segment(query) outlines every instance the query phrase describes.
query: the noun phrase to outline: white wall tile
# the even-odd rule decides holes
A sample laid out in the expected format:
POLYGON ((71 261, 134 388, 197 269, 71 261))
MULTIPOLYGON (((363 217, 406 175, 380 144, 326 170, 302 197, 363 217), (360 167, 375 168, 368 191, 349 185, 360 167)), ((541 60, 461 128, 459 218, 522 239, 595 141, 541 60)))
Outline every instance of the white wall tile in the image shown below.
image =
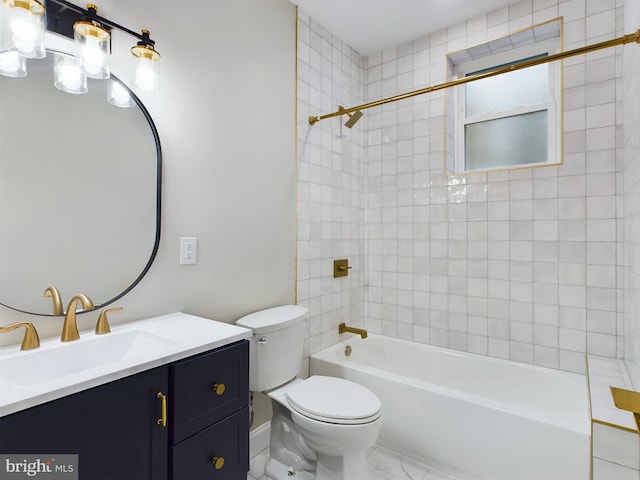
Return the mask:
MULTIPOLYGON (((580 355, 586 351, 615 357, 619 354, 622 325, 631 321, 625 310, 623 259, 631 269, 640 228, 635 226, 639 175, 640 127, 640 68, 632 46, 564 61, 564 157, 562 166, 494 172, 451 177, 443 171, 444 122, 441 92, 367 110, 364 118, 339 141, 330 121, 317 123, 308 136, 300 134, 303 154, 299 159, 299 299, 319 309, 323 327, 314 327, 313 349, 340 340, 332 325, 346 311, 374 331, 488 355, 581 372, 580 355), (335 256, 349 256, 366 268, 348 279, 346 297, 339 295, 343 288, 327 275, 335 256), (621 60, 623 55, 634 62, 628 77, 621 60), (625 128, 621 130, 623 86, 625 128), (620 221, 625 214, 634 219, 632 223, 620 221), (428 313, 418 316, 416 308, 428 313)), ((592 39, 617 35, 622 19, 630 26, 640 22, 640 9, 630 0, 537 0, 522 2, 363 59, 317 25, 302 31, 309 44, 297 50, 306 67, 299 77, 305 108, 333 110, 337 104, 350 105, 443 81, 444 53, 563 15, 566 49, 583 45, 592 39), (622 17, 623 4, 635 21, 622 17)), ((640 340, 627 342, 632 356, 640 360, 640 340)), ((627 330, 640 337, 640 321, 627 330)), ((631 305, 640 304, 634 290, 631 305)))
POLYGON ((632 433, 600 424, 595 422, 593 425, 593 453, 594 457, 618 464, 636 470, 640 470, 640 459, 639 457, 640 447, 637 434, 632 433))
POLYGON ((615 463, 606 461, 599 458, 594 458, 593 463, 593 480, 607 480, 611 479, 622 480, 638 480, 638 471, 619 465, 615 463))

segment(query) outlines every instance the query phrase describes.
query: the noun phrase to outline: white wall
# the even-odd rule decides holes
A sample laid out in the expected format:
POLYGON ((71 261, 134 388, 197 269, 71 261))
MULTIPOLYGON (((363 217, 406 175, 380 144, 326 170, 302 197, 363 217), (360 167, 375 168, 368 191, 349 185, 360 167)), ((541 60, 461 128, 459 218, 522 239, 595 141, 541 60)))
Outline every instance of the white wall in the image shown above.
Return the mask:
MULTIPOLYGON (((287 0, 146 1, 136 0, 121 2, 106 0, 99 4, 101 14, 132 29, 149 28, 162 56, 160 97, 146 103, 158 127, 163 149, 163 199, 162 236, 157 257, 148 274, 137 287, 117 304, 124 307, 124 312, 112 317, 113 323, 177 311, 181 311, 229 322, 257 309, 294 302, 296 266, 295 61, 295 7, 287 0), (198 265, 178 266, 179 236, 198 236, 198 265)), ((0 325, 27 318, 35 323, 42 337, 59 335, 63 319, 32 317, 1 308, 0 325)), ((93 328, 97 314, 79 315, 79 329, 93 328)), ((0 336, 0 345, 19 343, 21 332, 0 336)), ((102 184, 103 195, 120 195, 116 186, 102 184)), ((94 274, 101 275, 98 262, 94 274)))

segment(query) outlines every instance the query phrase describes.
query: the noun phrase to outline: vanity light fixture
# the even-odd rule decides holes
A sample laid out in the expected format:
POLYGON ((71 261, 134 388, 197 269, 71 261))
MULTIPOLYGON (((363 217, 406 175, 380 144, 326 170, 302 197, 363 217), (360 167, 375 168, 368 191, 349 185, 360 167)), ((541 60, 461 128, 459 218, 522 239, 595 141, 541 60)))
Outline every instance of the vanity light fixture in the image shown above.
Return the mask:
POLYGON ((110 77, 109 65, 108 61, 110 53, 110 45, 111 35, 109 30, 98 20, 97 11, 97 6, 93 4, 87 4, 87 14, 73 24, 75 47, 76 45, 76 56, 83 70, 88 77, 98 79, 105 79, 110 77))
POLYGON ((124 87, 122 83, 114 79, 111 83, 110 87, 108 90, 107 98, 108 102, 115 106, 124 108, 129 107, 133 107, 135 103, 128 90, 124 87))
POLYGON ((153 44, 150 39, 150 31, 143 29, 142 34, 143 37, 135 46, 131 48, 131 52, 134 58, 134 66, 133 83, 140 89, 145 92, 152 92, 157 90, 158 86, 160 54, 155 49, 153 44))
POLYGON ((2 35, 0 42, 0 51, 17 51, 22 56, 26 58, 40 59, 46 56, 44 43, 45 23, 45 5, 37 0, 1 0, 0 11, 0 31, 2 35))
MULTIPOLYGON (((142 30, 140 34, 98 15, 98 6, 89 3, 86 9, 64 0, 0 0, 0 75, 12 77, 22 77, 27 75, 25 58, 44 58, 46 52, 44 44, 45 30, 74 40, 75 56, 56 54, 54 65, 54 85, 61 90, 69 93, 80 94, 87 92, 87 78, 106 79, 110 77, 109 58, 111 54, 111 31, 118 30, 136 38, 136 44, 130 49, 135 66, 130 84, 143 94, 157 91, 160 54, 157 50, 148 30, 142 30)), ((127 107, 136 105, 122 83, 115 81, 108 90, 108 101, 116 106, 127 107)))
POLYGON ((87 84, 87 76, 78 59, 74 56, 56 52, 54 60, 54 86, 60 90, 67 93, 78 94, 83 94, 88 91, 87 84))

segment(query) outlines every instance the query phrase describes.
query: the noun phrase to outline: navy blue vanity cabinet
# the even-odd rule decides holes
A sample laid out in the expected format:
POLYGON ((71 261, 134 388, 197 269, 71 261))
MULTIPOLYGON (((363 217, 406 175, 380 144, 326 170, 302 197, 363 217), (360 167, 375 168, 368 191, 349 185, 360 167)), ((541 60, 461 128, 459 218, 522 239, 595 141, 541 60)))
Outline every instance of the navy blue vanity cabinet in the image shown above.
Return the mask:
POLYGON ((248 341, 243 341, 174 363, 170 368, 170 436, 169 469, 173 480, 195 480, 201 478, 227 480, 245 480, 248 469, 249 454, 248 435, 249 363, 248 341))
POLYGON ((0 418, 0 454, 79 454, 79 479, 84 480, 115 480, 166 479, 168 470, 168 428, 157 424, 162 417, 162 399, 158 397, 158 393, 168 394, 168 366, 163 366, 74 394, 0 418))
POLYGON ((0 418, 0 454, 79 454, 79 480, 196 480, 200 478, 227 480, 245 480, 248 469, 248 341, 242 341, 86 390, 0 418))

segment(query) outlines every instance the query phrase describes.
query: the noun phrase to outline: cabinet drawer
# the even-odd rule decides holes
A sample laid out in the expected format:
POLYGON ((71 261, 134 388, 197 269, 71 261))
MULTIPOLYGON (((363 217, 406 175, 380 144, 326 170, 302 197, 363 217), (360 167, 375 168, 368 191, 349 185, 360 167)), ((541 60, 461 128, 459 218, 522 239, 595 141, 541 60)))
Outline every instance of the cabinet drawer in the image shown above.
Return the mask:
POLYGON ((171 368, 171 381, 172 391, 170 404, 172 433, 172 443, 176 444, 248 405, 248 341, 242 341, 235 344, 225 347, 175 363, 171 368))
POLYGON ((249 463, 248 421, 249 417, 248 408, 244 408, 235 414, 176 445, 171 448, 171 479, 178 480, 216 479, 221 480, 242 480, 246 479, 249 463), (217 459, 217 465, 213 459, 217 459))

